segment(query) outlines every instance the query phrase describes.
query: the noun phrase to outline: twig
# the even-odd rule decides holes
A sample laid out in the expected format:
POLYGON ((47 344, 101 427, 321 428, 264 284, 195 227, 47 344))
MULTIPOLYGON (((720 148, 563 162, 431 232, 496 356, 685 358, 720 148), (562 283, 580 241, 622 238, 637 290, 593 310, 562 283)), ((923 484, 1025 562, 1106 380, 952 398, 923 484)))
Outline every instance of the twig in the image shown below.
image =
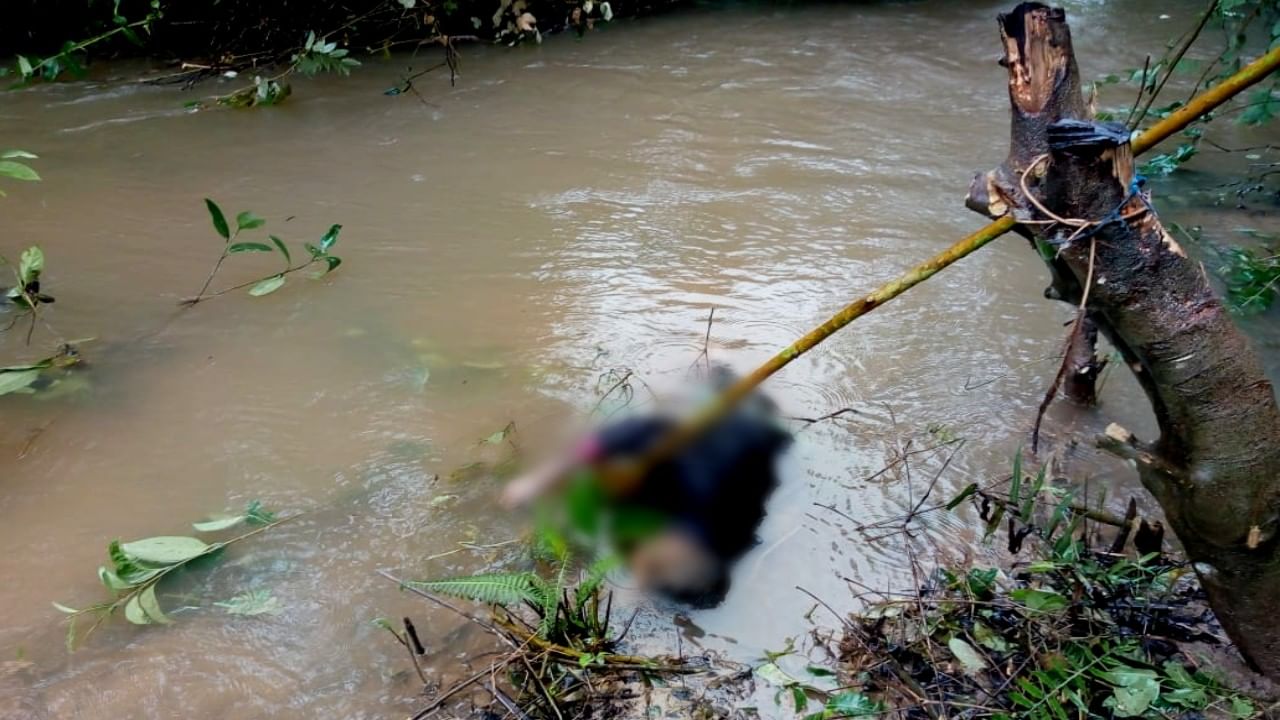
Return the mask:
POLYGON ((970 383, 972 376, 966 378, 963 388, 966 391, 972 391, 989 385, 1011 375, 1013 370, 1019 369, 1052 359, 1057 358, 1056 354, 1038 358, 1024 362, 1012 367, 1007 371, 993 376, 988 379, 975 384, 970 383))
POLYGON ((530 720, 530 716, 526 713, 506 694, 496 687, 497 686, 492 681, 482 684, 485 688, 507 711, 511 715, 515 717, 519 720, 530 720))
POLYGON ((859 414, 858 411, 850 407, 846 407, 814 418, 795 416, 782 416, 787 420, 806 423, 806 426, 810 425, 839 417, 846 414, 859 414))
POLYGON ((428 685, 428 681, 419 661, 418 657, 426 652, 422 645, 410 618, 404 617, 403 622, 405 637, 401 642, 405 647, 409 654, 414 668, 424 686, 428 685))
MULTIPOLYGON (((961 441, 963 439, 957 438, 923 448, 904 452, 900 454, 879 471, 863 479, 862 482, 869 482, 885 474, 906 460, 908 457, 933 451, 961 441)), ((853 487, 847 486, 843 486, 847 489, 854 489, 853 487)))
MULTIPOLYGON (((616 391, 624 386, 630 389, 628 383, 634 373, 631 369, 626 369, 616 382, 604 393, 600 397, 589 412, 588 416, 594 416, 599 410, 605 401, 616 391)), ((628 398, 624 405, 629 404, 631 398, 634 394, 634 390, 629 393, 625 392, 622 394, 628 398)))
POLYGON ((1207 24, 1218 4, 1219 0, 1210 0, 1193 30, 1186 35, 1175 51, 1166 69, 1162 78, 1135 117, 1132 110, 1130 114, 1131 121, 1127 124, 1131 130, 1139 126, 1157 97, 1173 74, 1178 64, 1207 24))
POLYGON ((508 657, 506 661, 494 664, 487 668, 457 683, 451 688, 440 696, 429 705, 412 716, 409 720, 423 720, 438 709, 453 696, 465 688, 477 682, 492 672, 495 667, 508 665, 512 658, 508 657))
POLYGON ((1150 64, 1151 56, 1148 54, 1145 58, 1139 91, 1135 97, 1132 105, 1126 118, 1126 123, 1131 129, 1134 125, 1129 121, 1133 118, 1143 96, 1146 92, 1148 83, 1147 82, 1148 72, 1150 68, 1150 64))
POLYGON ((960 439, 956 447, 948 456, 939 470, 935 473, 928 486, 926 491, 916 503, 903 521, 904 526, 916 517, 921 507, 928 499, 935 487, 942 473, 945 471, 964 444, 964 440, 960 439))
POLYGON ((704 339, 704 344, 702 350, 689 366, 688 370, 692 370, 697 365, 699 360, 705 359, 706 374, 710 377, 711 367, 709 352, 709 346, 710 338, 716 307, 712 306, 709 313, 704 339))
POLYGON ((249 281, 206 294, 209 284, 228 255, 225 251, 215 265, 203 288, 197 296, 183 299, 178 304, 185 307, 194 305, 202 301, 248 287, 252 286, 274 277, 282 276, 306 269, 317 262, 319 258, 313 257, 306 263, 300 265, 288 267, 286 270, 249 281))
POLYGON ((851 628, 851 624, 846 617, 835 611, 827 602, 798 584, 795 588, 809 597, 823 607, 835 617, 847 630, 851 628))
MULTIPOLYGON (((642 670, 652 672, 679 673, 696 673, 703 671, 699 668, 683 665, 659 665, 650 658, 641 656, 602 653, 595 656, 602 662, 598 667, 621 670, 642 670)), ((523 643, 543 651, 549 655, 577 662, 586 654, 583 652, 551 642, 533 633, 527 633, 519 628, 499 620, 499 624, 506 630, 521 639, 523 643)))

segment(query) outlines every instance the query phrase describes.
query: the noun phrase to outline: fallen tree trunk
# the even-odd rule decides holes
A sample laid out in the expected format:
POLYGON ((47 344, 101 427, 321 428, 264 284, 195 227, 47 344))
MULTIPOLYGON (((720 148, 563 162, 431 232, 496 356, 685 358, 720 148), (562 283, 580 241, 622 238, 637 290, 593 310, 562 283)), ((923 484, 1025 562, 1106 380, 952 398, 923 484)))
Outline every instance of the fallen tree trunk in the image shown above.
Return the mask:
POLYGON ((1149 445, 1114 427, 1100 445, 1135 462, 1144 486, 1155 496, 1197 571, 1220 621, 1245 658, 1273 679, 1280 677, 1280 538, 1280 410, 1260 361, 1211 288, 1201 266, 1190 260, 1161 224, 1136 178, 1128 130, 1120 125, 1092 122, 1082 97, 1069 31, 1063 10, 1026 2, 999 18, 1013 110, 1012 148, 1004 165, 976 178, 967 204, 986 213, 1012 212, 1050 267, 1053 283, 1049 294, 1083 306, 1089 320, 1115 345, 1142 385, 1159 423, 1160 437, 1149 445))

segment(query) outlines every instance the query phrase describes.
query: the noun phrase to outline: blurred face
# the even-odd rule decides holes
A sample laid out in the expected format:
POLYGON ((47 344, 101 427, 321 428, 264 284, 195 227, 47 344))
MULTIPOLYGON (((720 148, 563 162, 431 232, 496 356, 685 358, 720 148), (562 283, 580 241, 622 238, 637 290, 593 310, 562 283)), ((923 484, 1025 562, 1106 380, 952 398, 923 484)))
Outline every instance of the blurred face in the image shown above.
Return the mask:
POLYGON ((628 565, 638 584, 645 589, 680 594, 699 594, 711 591, 719 578, 720 564, 717 558, 696 538, 686 531, 671 527, 647 539, 637 546, 628 557, 628 565))

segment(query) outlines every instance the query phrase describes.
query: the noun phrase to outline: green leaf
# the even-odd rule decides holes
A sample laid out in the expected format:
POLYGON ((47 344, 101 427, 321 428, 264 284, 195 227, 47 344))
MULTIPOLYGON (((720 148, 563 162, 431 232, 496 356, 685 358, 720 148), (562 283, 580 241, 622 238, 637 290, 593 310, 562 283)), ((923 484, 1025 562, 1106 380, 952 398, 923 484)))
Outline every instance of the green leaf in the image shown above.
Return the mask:
POLYGON ((226 240, 230 240, 230 230, 226 219, 221 209, 215 202, 210 199, 206 198, 205 201, 214 228, 217 233, 226 240))
POLYGON ((29 60, 25 57, 19 54, 17 58, 19 69, 24 78, 30 77, 34 73, 34 69, 29 60))
POLYGON ((38 159, 38 156, 27 151, 15 149, 8 150, 0 151, 0 159, 11 159, 15 158, 30 159, 38 159))
POLYGON ((167 566, 162 567, 150 568, 140 568, 126 574, 121 574, 120 577, 129 587, 136 587, 155 577, 166 570, 167 566))
POLYGON ((279 237, 272 235, 268 237, 271 240, 284 256, 287 265, 291 264, 291 254, 286 245, 279 237))
POLYGON ((999 529, 1000 523, 1005 514, 1006 508, 1005 504, 1001 503, 997 503, 995 508, 991 515, 990 519, 984 529, 984 540, 990 537, 999 529))
POLYGON ((249 211, 243 211, 238 214, 236 219, 238 230, 246 230, 255 229, 265 225, 266 221, 262 218, 249 211))
POLYGON ((808 698, 803 687, 799 684, 790 686, 795 712, 802 712, 808 707, 808 698))
POLYGON ((774 686, 781 687, 787 687, 797 684, 799 680, 793 677, 780 668, 776 663, 770 662, 760 666, 755 669, 755 674, 767 683, 774 686))
POLYGON ((19 264, 19 279, 24 287, 38 279, 44 270, 45 260, 42 250, 37 246, 31 246, 22 253, 19 264))
POLYGON ((103 585, 109 590, 116 592, 123 591, 135 586, 136 584, 125 581, 115 572, 103 566, 99 566, 99 578, 103 585))
POLYGON ((173 621, 165 615, 161 609, 156 596, 156 584, 151 584, 141 591, 138 596, 139 605, 151 622, 162 624, 169 624, 173 621))
POLYGON ((45 358, 35 363, 31 364, 0 367, 0 373, 24 371, 29 370, 43 370, 54 366, 54 358, 45 358))
POLYGON ((265 614, 278 614, 284 610, 282 603, 267 589, 258 589, 240 593, 226 601, 215 602, 214 605, 225 609, 228 614, 244 616, 253 616, 265 614))
POLYGON ((228 254, 235 254, 249 252, 274 252, 271 246, 258 242, 238 242, 230 245, 228 249, 228 254))
POLYGON ((1100 674, 1108 681, 1116 686, 1125 687, 1140 685, 1157 678, 1157 673, 1153 670, 1142 668, 1135 668, 1123 665, 1118 665, 1100 674))
POLYGON ((1048 524, 1043 531, 1043 536, 1046 541, 1051 541, 1058 527, 1069 511, 1071 502, 1074 496, 1073 492, 1069 490, 1064 492, 1062 497, 1055 507, 1048 524))
POLYGON ((61 604, 56 602, 51 602, 52 606, 59 611, 64 613, 73 615, 78 613, 79 611, 75 609, 61 604))
POLYGON ((828 700, 825 709, 830 716, 843 717, 854 717, 880 714, 884 709, 883 704, 874 700, 859 692, 847 691, 836 694, 828 700))
POLYGON ((945 506, 947 510, 953 510, 960 505, 963 501, 976 493, 978 489, 977 483, 971 483, 958 494, 949 501, 945 506))
POLYGON ((341 258, 331 255, 327 255, 323 258, 326 263, 327 267, 323 274, 327 275, 336 269, 342 262, 341 258))
POLYGON ((129 598, 125 606, 125 617, 131 623, 141 625, 151 624, 151 621, 141 604, 139 595, 135 594, 129 598))
POLYGON ((26 389, 38 379, 41 371, 37 369, 26 369, 24 370, 0 370, 0 396, 26 389))
POLYGON ((248 503, 244 514, 247 521, 250 525, 263 526, 274 522, 278 519, 276 513, 265 509, 260 501, 253 500, 248 503))
POLYGON ((1017 507, 1020 502, 1020 493, 1023 477, 1022 464, 1023 460, 1021 448, 1020 447, 1015 456, 1013 463, 1013 469, 1009 495, 1011 505, 1017 507))
POLYGON ((978 641, 981 645, 991 650, 998 652, 1005 652, 1009 650, 1010 646, 1006 640, 987 625, 980 622, 975 622, 973 628, 974 639, 978 641))
POLYGON ((30 167, 22 163, 11 160, 0 160, 0 176, 3 176, 18 180, 29 181, 36 181, 40 180, 39 175, 30 167))
POLYGON ((263 296, 276 291, 285 284, 285 278, 282 274, 270 277, 256 284, 248 291, 251 296, 263 296))
POLYGON ((1165 702, 1195 710, 1204 709, 1210 700, 1204 690, 1198 687, 1183 687, 1161 693, 1161 699, 1165 702))
POLYGON ((1047 467, 1041 467, 1030 490, 1022 499, 1022 503, 1019 512, 1019 518, 1022 522, 1030 524, 1033 519, 1033 513, 1035 502, 1040 495, 1044 487, 1047 477, 1047 467))
POLYGON ((193 527, 196 531, 210 533, 223 531, 237 526, 245 522, 248 518, 244 515, 238 515, 236 516, 227 516, 216 518, 201 522, 193 523, 193 527))
POLYGON ((1198 150, 1194 144, 1190 143, 1181 144, 1172 154, 1160 154, 1155 156, 1142 165, 1141 170, 1144 174, 1152 176, 1166 176, 1174 172, 1183 164, 1197 154, 1198 150))
POLYGON ((1240 696, 1236 695, 1231 697, 1231 705, 1230 712, 1233 717, 1242 720, 1253 717, 1256 712, 1254 705, 1248 700, 1240 696))
POLYGON ((336 243, 342 225, 338 224, 334 224, 329 229, 322 237, 320 241, 319 247, 322 253, 327 253, 330 248, 336 243))
POLYGON ((509 422, 504 428, 489 435, 481 440, 481 444, 492 445, 498 445, 505 441, 515 430, 515 422, 509 422))
POLYGON ((122 550, 121 543, 117 540, 112 540, 108 546, 108 554, 113 564, 116 574, 122 577, 131 575, 140 574, 148 569, 139 565, 122 550))
POLYGON ((1068 598, 1052 590, 1021 588, 1010 592, 1010 598, 1022 604, 1029 609, 1036 612, 1052 612, 1064 609, 1068 606, 1068 598))
POLYGON ((982 569, 978 568, 972 568, 966 573, 964 582, 967 589, 974 597, 981 599, 988 598, 992 592, 999 572, 997 568, 982 569))
POLYGON ((979 652, 967 642, 958 637, 952 637, 948 642, 948 648, 960 663, 967 674, 974 675, 988 668, 988 664, 979 652))
POLYGON ((185 562, 210 550, 211 546, 196 538, 187 536, 158 536, 122 544, 119 548, 132 559, 146 563, 169 565, 185 562))
POLYGON ((1248 97, 1248 103, 1245 110, 1239 118, 1239 123, 1247 125, 1259 125, 1270 121, 1274 116, 1278 103, 1272 98, 1272 92, 1270 88, 1262 88, 1251 93, 1248 97))
POLYGON ((1160 694, 1160 686, 1155 672, 1151 670, 1126 668, 1110 671, 1104 674, 1108 680, 1116 685, 1113 696, 1105 701, 1103 705, 1112 708, 1115 717, 1136 717, 1144 714, 1160 694))

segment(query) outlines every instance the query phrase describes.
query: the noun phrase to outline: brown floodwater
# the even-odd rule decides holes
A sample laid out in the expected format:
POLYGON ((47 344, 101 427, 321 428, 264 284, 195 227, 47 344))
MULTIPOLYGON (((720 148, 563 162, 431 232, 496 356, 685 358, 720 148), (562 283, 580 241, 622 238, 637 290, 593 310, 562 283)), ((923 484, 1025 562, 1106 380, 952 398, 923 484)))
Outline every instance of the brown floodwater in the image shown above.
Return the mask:
MULTIPOLYGON (((935 1, 697 8, 514 49, 466 47, 457 87, 437 72, 415 82, 421 95, 384 96, 408 65, 426 66, 436 58, 370 60, 350 78, 297 79, 287 104, 249 111, 184 111, 184 101, 231 90, 245 78, 182 89, 137 83, 138 66, 106 67, 101 78, 0 94, 0 145, 35 151, 43 182, 6 187, 0 210, 4 254, 38 243, 48 256, 45 290, 57 297, 27 349, 20 331, 0 336, 4 364, 38 356, 60 339, 92 337, 85 367, 54 393, 0 397, 0 654, 33 662, 19 689, 41 718, 399 717, 418 705, 403 652, 369 620, 412 614, 429 646, 431 671, 451 678, 475 634, 374 574, 385 567, 414 579, 511 566, 519 523, 494 507, 495 478, 457 469, 501 452, 477 442, 513 421, 527 445, 591 408, 602 373, 627 367, 658 389, 677 381, 699 354, 712 307, 711 358, 746 371, 860 293, 983 224, 961 204, 971 173, 995 165, 1007 150, 1007 103, 993 15, 1010 3, 935 1), (63 618, 49 602, 83 606, 105 598, 95 574, 109 540, 190 532, 189 522, 255 500, 302 517, 243 544, 160 593, 176 624, 136 628, 116 618, 71 655, 63 649, 63 618), (267 217, 267 230, 292 242, 315 241, 331 223, 342 223, 340 270, 322 281, 298 278, 267 298, 234 293, 183 311, 175 303, 198 289, 219 250, 202 198, 267 217), (268 589, 284 605, 280 614, 237 618, 211 604, 252 588, 268 589)), ((833 625, 799 586, 843 610, 856 605, 843 576, 880 588, 912 582, 902 536, 869 544, 852 524, 901 514, 916 502, 944 457, 922 455, 913 473, 876 476, 894 442, 966 441, 932 492, 935 500, 1006 473, 1053 372, 1069 309, 1041 298, 1046 273, 1023 241, 1008 236, 856 324, 786 369, 766 386, 787 414, 812 417, 848 407, 858 413, 800 430, 755 548, 738 566, 725 604, 707 611, 636 598, 649 644, 674 646, 676 611, 707 633, 699 642, 745 662, 818 624, 833 625)), ((1201 2, 1066 2, 1086 77, 1140 64, 1191 21, 1201 2)), ((1050 438, 1095 431, 1111 420, 1150 434, 1149 412, 1133 381, 1114 372, 1095 412, 1054 407, 1045 425, 1050 438)), ((989 556, 970 513, 926 518, 912 547, 924 561, 989 556)), ((1079 452, 1072 468, 1121 503, 1135 487, 1124 467, 1079 452)), ((1170 216, 1207 225, 1256 224, 1262 219, 1187 202, 1167 204, 1170 216)), ((236 284, 270 271, 277 259, 242 255, 228 261, 214 287, 236 284)), ((1275 367, 1263 321, 1251 323, 1275 367)), ((1224 143, 1251 140, 1225 127, 1224 143)), ((1123 106, 1127 89, 1103 97, 1123 106)))

